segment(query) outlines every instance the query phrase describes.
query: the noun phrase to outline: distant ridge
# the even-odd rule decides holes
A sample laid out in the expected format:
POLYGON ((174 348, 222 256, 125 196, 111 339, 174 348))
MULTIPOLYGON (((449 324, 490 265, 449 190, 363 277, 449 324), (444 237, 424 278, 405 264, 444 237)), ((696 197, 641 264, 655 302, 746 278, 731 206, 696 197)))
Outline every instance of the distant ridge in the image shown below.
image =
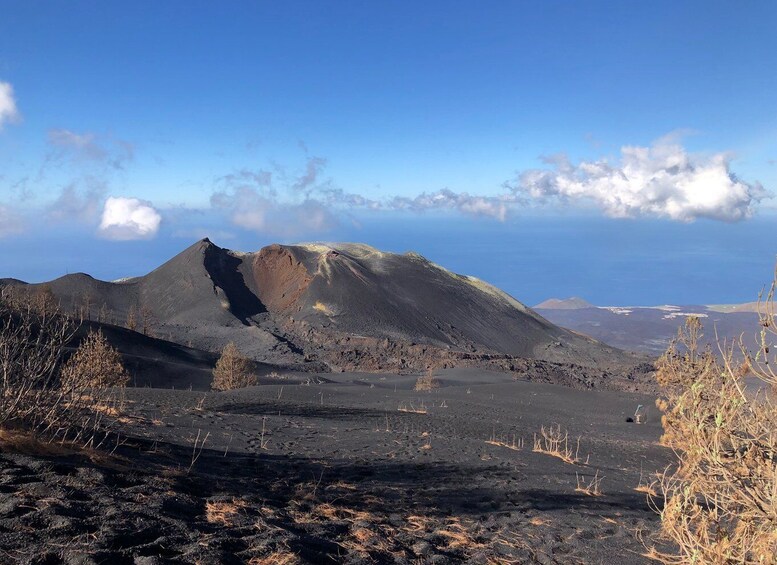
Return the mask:
POLYGON ((553 298, 546 300, 541 303, 536 305, 534 308, 539 309, 569 310, 573 309, 594 308, 594 305, 583 299, 578 297, 569 297, 571 298, 561 299, 553 298))
POLYGON ((766 304, 757 302, 748 302, 750 303, 733 304, 706 305, 708 309, 713 312, 728 313, 740 313, 744 312, 755 313, 762 311, 766 308, 766 304))

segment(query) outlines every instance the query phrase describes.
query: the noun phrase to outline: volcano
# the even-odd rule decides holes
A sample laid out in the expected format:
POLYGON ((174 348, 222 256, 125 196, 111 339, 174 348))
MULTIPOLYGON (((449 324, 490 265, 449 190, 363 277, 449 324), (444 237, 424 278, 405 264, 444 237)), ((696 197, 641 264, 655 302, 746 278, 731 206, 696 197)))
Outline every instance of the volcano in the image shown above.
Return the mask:
POLYGON ((505 292, 475 277, 453 273, 414 252, 400 254, 383 252, 363 244, 345 243, 273 244, 250 254, 219 247, 207 239, 200 240, 147 275, 112 282, 100 281, 80 272, 34 286, 7 278, 7 284, 51 291, 63 306, 101 323, 123 325, 190 347, 215 352, 231 341, 254 360, 310 371, 371 371, 404 372, 464 365, 519 372, 531 370, 548 373, 548 366, 579 367, 577 378, 587 381, 592 373, 617 371, 636 364, 634 357, 579 333, 559 328, 505 292))

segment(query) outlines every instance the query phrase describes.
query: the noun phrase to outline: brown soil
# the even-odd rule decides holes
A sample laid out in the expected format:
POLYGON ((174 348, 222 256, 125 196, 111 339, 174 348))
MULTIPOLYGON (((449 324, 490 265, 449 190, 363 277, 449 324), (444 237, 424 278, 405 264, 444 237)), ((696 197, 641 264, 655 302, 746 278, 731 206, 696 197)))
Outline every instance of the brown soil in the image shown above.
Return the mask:
POLYGON ((277 313, 282 313, 298 310, 297 301, 306 290, 312 279, 306 268, 294 255, 288 248, 278 245, 272 245, 262 249, 254 258, 252 264, 252 271, 259 298, 270 311, 277 313))

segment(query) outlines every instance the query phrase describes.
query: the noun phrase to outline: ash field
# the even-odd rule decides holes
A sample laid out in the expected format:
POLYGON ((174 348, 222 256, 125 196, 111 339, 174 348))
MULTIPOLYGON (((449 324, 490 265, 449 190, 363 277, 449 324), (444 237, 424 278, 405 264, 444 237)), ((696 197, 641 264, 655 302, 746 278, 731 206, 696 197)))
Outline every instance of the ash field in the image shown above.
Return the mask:
POLYGON ((123 391, 113 442, 98 450, 83 450, 56 443, 28 444, 6 434, 0 443, 0 561, 28 563, 648 563, 643 544, 659 526, 642 485, 672 460, 672 453, 658 444, 661 428, 650 356, 628 353, 553 324, 505 293, 475 278, 453 274, 415 254, 396 255, 355 244, 272 245, 256 253, 234 253, 203 239, 147 276, 110 283, 79 274, 32 286, 12 278, 1 281, 13 292, 51 292, 64 308, 85 319, 70 351, 89 330, 99 328, 122 355, 132 383, 123 391), (210 391, 217 354, 230 341, 254 361, 257 385, 223 392, 210 391), (568 437, 561 455, 544 443, 542 431, 568 437), (438 386, 428 391, 414 390, 418 377, 432 373, 438 386), (645 423, 628 422, 639 405, 647 408, 645 423))

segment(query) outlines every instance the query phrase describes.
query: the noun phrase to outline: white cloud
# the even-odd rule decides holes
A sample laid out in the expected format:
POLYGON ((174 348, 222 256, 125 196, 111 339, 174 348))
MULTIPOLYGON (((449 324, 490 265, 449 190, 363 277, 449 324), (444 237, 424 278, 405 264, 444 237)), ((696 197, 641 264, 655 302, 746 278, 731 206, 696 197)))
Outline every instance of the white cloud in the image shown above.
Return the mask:
POLYGON ((327 163, 326 159, 318 157, 311 157, 307 159, 305 171, 293 184, 292 189, 296 191, 306 192, 308 193, 316 188, 320 176, 327 163))
POLYGON ((17 108, 12 85, 9 83, 0 81, 0 130, 3 128, 4 124, 18 120, 21 117, 17 108))
POLYGON ((93 132, 78 133, 65 129, 53 129, 48 131, 48 141, 53 149, 47 157, 47 163, 59 161, 67 158, 74 161, 88 161, 122 171, 134 158, 135 149, 132 143, 109 136, 99 136, 93 132))
POLYGON ((320 157, 306 157, 304 170, 288 175, 285 167, 275 164, 275 171, 243 169, 217 179, 217 189, 211 197, 211 208, 222 211, 234 226, 267 234, 290 237, 329 229, 338 224, 345 210, 402 211, 416 213, 443 211, 504 221, 516 208, 546 202, 592 203, 611 217, 661 217, 679 221, 692 221, 700 217, 730 222, 749 218, 759 201, 769 196, 760 184, 743 182, 730 169, 730 157, 727 153, 691 154, 682 147, 677 133, 659 140, 649 147, 625 146, 616 160, 601 159, 573 164, 563 155, 546 159, 549 169, 523 171, 516 183, 506 183, 501 190, 486 194, 473 194, 466 191, 456 192, 446 188, 410 196, 387 196, 376 198, 343 190, 323 176, 327 161, 320 157))
POLYGON ((242 186, 217 192, 211 198, 211 205, 228 213, 231 222, 238 227, 271 235, 291 237, 313 232, 326 231, 337 224, 337 220, 328 207, 317 200, 307 199, 299 203, 279 201, 274 195, 248 186, 242 186))
POLYGON ((108 188, 106 182, 101 179, 92 177, 85 177, 69 184, 63 188, 59 196, 47 209, 47 217, 55 221, 67 222, 74 221, 91 224, 95 222, 100 213, 100 209, 108 188))
POLYGON ((122 240, 149 239, 154 237, 157 233, 162 219, 160 214, 150 203, 135 198, 117 197, 109 197, 106 201, 103 211, 102 218, 99 228, 99 234, 107 239, 122 240))
POLYGON ((192 228, 177 229, 171 233, 172 237, 190 240, 199 240, 207 237, 218 241, 235 239, 236 235, 229 231, 214 228, 198 227, 194 227, 192 228))
POLYGON ((573 164, 564 156, 557 156, 546 160, 554 168, 550 170, 531 170, 521 173, 514 191, 538 200, 590 201, 603 210, 607 216, 626 218, 646 216, 667 218, 682 221, 692 221, 700 217, 732 222, 752 216, 754 205, 768 195, 759 183, 745 183, 730 171, 730 156, 725 153, 706 155, 688 153, 671 135, 656 141, 651 147, 623 146, 619 161, 612 163, 604 159, 573 164))
POLYGON ((0 205, 0 238, 19 233, 23 231, 23 224, 19 216, 6 206, 0 205))
POLYGON ((502 221, 506 219, 510 205, 518 200, 514 194, 503 194, 492 196, 483 196, 471 195, 466 192, 456 193, 446 188, 432 193, 423 193, 413 198, 401 197, 394 197, 386 207, 395 210, 406 210, 421 212, 428 210, 441 209, 455 210, 461 213, 469 215, 490 217, 502 221))

